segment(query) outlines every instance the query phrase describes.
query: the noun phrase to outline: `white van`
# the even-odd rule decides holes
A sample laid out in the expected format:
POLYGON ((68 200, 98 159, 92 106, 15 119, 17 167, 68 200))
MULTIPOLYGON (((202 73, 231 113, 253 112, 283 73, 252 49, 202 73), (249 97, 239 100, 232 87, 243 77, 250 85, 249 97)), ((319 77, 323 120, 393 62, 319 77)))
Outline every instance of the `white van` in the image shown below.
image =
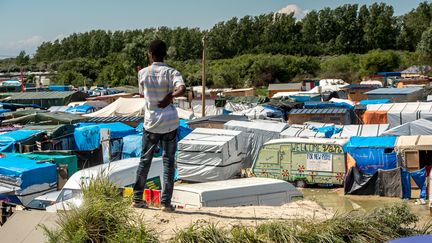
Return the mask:
MULTIPOLYGON (((137 169, 139 164, 140 158, 130 158, 96 166, 78 171, 79 172, 74 173, 61 190, 55 204, 46 208, 47 211, 51 212, 55 212, 58 210, 68 210, 70 205, 80 206, 82 199, 82 194, 81 185, 85 185, 89 183, 92 178, 96 178, 102 171, 108 177, 110 181, 120 188, 132 185, 135 183, 137 169)), ((147 182, 152 181, 162 187, 163 183, 163 165, 162 158, 154 158, 149 173, 147 182)))

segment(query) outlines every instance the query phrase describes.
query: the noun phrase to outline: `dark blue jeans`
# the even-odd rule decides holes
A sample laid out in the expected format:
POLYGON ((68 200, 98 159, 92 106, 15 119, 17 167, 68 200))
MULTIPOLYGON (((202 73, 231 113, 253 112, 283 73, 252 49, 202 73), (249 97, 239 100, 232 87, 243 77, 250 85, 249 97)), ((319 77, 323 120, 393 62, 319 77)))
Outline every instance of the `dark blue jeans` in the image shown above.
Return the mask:
POLYGON ((133 201, 138 202, 143 200, 143 194, 145 186, 155 150, 160 143, 162 145, 163 155, 162 154, 164 168, 163 177, 163 188, 161 200, 162 205, 170 205, 173 192, 175 167, 175 155, 177 144, 176 138, 177 130, 168 133, 162 134, 151 133, 144 130, 143 139, 143 145, 140 162, 139 166, 137 170, 136 181, 134 187, 134 192, 133 201))

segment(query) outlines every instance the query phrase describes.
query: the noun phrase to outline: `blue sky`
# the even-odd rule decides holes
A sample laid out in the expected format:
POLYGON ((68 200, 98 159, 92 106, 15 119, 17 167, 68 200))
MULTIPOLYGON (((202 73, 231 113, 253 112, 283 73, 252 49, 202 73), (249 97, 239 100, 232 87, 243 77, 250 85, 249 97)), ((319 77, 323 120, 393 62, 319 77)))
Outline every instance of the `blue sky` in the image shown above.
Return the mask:
MULTIPOLYGON (((134 0, 7 0, 0 0, 0 21, 1 25, 0 44, 0 57, 11 56, 16 56, 20 50, 25 50, 29 53, 33 53, 35 49, 41 42, 63 37, 75 32, 85 32, 93 29, 120 30, 162 26, 177 27, 197 27, 205 29, 211 28, 217 22, 229 19, 234 16, 241 17, 247 15, 257 15, 281 10, 295 11, 295 15, 301 18, 307 11, 321 9, 327 6, 332 8, 346 3, 371 4, 376 1, 312 0, 211 0, 166 0, 162 1, 134 0)), ((421 0, 390 0, 385 2, 393 6, 397 15, 403 14, 416 7, 421 0)))

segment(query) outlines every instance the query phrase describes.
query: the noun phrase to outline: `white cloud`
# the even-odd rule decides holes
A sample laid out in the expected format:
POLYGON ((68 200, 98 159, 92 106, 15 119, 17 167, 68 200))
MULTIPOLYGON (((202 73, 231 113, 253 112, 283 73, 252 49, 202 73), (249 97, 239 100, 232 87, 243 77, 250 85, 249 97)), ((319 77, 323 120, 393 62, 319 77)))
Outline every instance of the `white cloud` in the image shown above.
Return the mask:
POLYGON ((294 17, 298 20, 303 18, 310 10, 304 9, 306 10, 301 9, 298 5, 294 4, 290 4, 276 12, 278 13, 287 14, 294 13, 294 17))
POLYGON ((59 40, 60 41, 66 37, 68 36, 62 33, 60 34, 59 34, 53 39, 55 40, 59 40))

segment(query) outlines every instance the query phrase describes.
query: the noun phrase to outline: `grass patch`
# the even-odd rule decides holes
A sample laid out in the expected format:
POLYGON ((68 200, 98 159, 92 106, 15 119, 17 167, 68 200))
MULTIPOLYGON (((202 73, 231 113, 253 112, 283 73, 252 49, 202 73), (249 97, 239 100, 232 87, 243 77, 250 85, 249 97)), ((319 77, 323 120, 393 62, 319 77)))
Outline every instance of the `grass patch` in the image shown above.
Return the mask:
POLYGON ((377 209, 373 212, 366 215, 356 211, 346 214, 336 216, 331 219, 317 223, 309 220, 275 221, 261 224, 256 227, 238 226, 234 226, 230 230, 212 225, 205 225, 195 224, 184 230, 178 232, 176 236, 172 239, 172 242, 185 242, 189 243, 214 242, 245 242, 250 243, 273 242, 277 243, 292 242, 379 242, 383 242, 400 237, 431 233, 431 223, 421 228, 417 227, 418 217, 410 212, 406 204, 401 203, 386 207, 377 209))
POLYGON ((79 207, 72 207, 71 211, 59 212, 58 229, 54 230, 50 229, 43 225, 41 226, 45 233, 48 242, 140 242, 158 242, 157 234, 148 229, 145 225, 133 212, 130 206, 131 202, 130 198, 123 198, 114 184, 110 182, 106 177, 99 176, 86 185, 82 187, 83 195, 83 204, 79 207))

